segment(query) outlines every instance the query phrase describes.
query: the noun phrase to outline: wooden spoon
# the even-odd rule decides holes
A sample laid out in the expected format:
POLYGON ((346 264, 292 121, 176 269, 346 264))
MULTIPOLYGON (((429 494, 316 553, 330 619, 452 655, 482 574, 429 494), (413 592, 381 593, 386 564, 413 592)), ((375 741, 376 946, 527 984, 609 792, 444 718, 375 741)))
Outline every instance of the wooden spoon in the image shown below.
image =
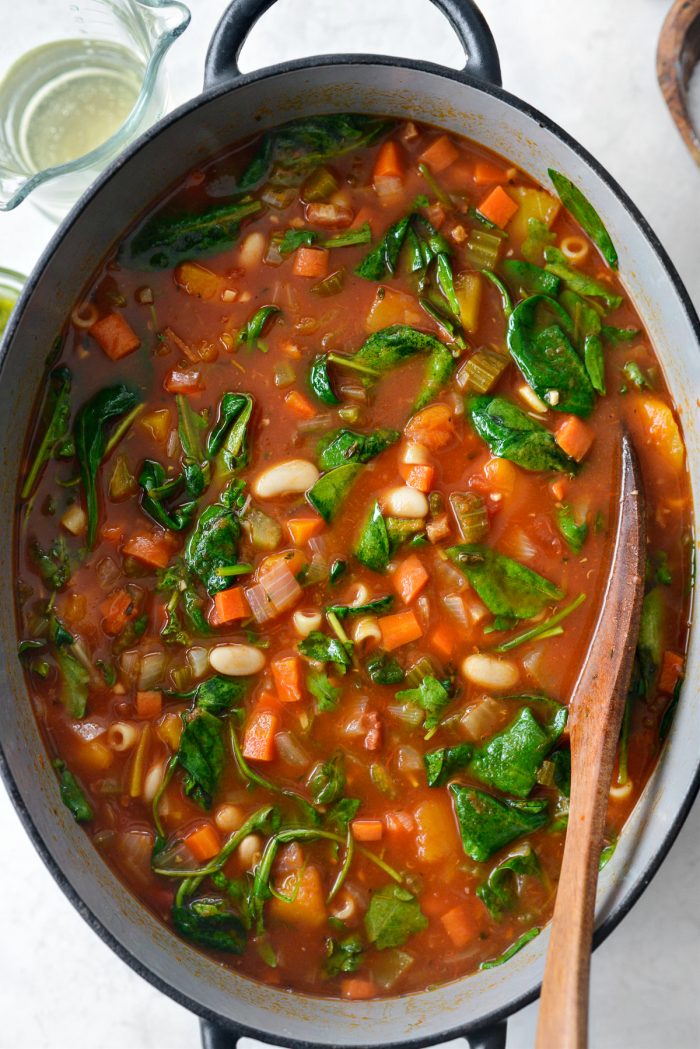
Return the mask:
POLYGON ((596 628, 582 670, 574 688, 570 705, 571 791, 567 835, 552 924, 542 990, 536 1049, 583 1049, 587 1044, 589 973, 596 889, 611 779, 639 627, 644 584, 646 545, 645 508, 638 459, 626 431, 621 436, 621 478, 616 529, 611 569, 596 628))
POLYGON ((657 78, 672 117, 696 162, 700 166, 700 134, 688 106, 688 86, 693 71, 700 60, 700 0, 676 0, 669 12, 662 28, 657 50, 657 78))

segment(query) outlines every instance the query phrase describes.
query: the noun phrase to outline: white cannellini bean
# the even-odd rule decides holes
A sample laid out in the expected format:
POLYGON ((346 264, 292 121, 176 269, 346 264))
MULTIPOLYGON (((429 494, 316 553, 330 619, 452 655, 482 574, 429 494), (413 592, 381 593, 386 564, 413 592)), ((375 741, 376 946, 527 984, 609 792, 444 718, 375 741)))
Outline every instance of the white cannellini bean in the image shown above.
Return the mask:
POLYGON ((153 765, 148 771, 144 779, 144 783, 142 793, 143 800, 147 803, 151 803, 162 781, 164 772, 164 764, 160 762, 153 765))
POLYGON ((320 612, 309 610, 296 610, 293 614, 293 622, 295 629, 299 636, 304 638, 314 631, 320 630, 322 622, 322 616, 320 612))
POLYGON ((138 742, 140 735, 140 730, 135 724, 128 722, 115 722, 107 729, 107 741, 112 750, 118 752, 122 752, 132 748, 138 742))
POLYGON ((415 442, 406 442, 402 447, 401 454, 401 458, 404 463, 408 465, 424 465, 430 463, 430 454, 427 448, 422 444, 415 442))
POLYGON ((470 682, 489 691, 496 692, 506 691, 515 686, 519 677, 519 672, 517 666, 511 662, 486 653, 476 653, 468 656, 462 662, 462 673, 470 682))
POLYGON ((263 651, 255 646, 231 643, 218 645, 209 651, 209 665, 219 673, 229 676, 244 676, 257 673, 264 667, 266 659, 263 651))
POLYGON ((353 641, 358 645, 367 640, 381 641, 381 630, 378 623, 377 617, 369 615, 358 618, 355 624, 352 633, 353 641))
POLYGON ((237 852, 241 864, 245 870, 250 870, 255 867, 260 860, 262 853, 262 840, 258 834, 248 834, 242 841, 238 847, 237 852))
POLYGON ((241 244, 239 252, 239 261, 241 266, 246 269, 252 269, 260 263, 262 259, 266 244, 264 235, 261 232, 257 231, 248 235, 241 244))
POLYGON ((392 516, 405 519, 422 518, 427 516, 429 508, 426 496, 416 489, 406 486, 391 489, 383 494, 381 499, 382 509, 392 516))
POLYGON ((353 607, 358 607, 368 603, 370 596, 369 590, 364 583, 358 583, 355 588, 355 592, 351 602, 350 602, 353 607))
POLYGON ((243 824, 245 820, 245 812, 240 806, 229 803, 223 803, 215 810, 214 817, 214 821, 218 829, 225 833, 229 833, 237 831, 243 824))
POLYGON ((84 510, 78 504, 73 504, 65 511, 60 520, 63 527, 73 535, 78 536, 84 532, 87 524, 87 516, 84 510))
POLYGON ((312 462, 302 459, 295 459, 273 464, 256 477, 251 486, 253 495, 259 498, 274 498, 281 495, 302 493, 309 489, 319 478, 319 471, 312 462))

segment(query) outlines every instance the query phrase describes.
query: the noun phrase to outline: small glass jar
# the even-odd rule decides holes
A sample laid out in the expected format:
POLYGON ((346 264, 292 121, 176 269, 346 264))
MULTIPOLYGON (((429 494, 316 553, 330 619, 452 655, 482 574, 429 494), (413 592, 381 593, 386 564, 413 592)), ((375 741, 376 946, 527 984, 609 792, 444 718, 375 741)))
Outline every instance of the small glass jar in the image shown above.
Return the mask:
POLYGON ((10 315, 25 283, 26 277, 12 270, 0 268, 0 342, 9 321, 10 315))

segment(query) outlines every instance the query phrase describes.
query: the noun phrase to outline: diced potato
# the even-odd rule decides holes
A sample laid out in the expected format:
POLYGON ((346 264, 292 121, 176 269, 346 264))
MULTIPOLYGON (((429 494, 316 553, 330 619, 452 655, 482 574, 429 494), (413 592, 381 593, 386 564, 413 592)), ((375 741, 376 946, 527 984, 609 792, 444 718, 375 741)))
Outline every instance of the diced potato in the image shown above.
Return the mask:
POLYGON ((416 840, 419 859, 427 863, 435 863, 442 862, 454 856, 459 855, 460 843, 457 833, 454 817, 449 800, 445 796, 426 799, 416 808, 415 817, 417 828, 416 840))
POLYGON ((165 444, 169 435, 171 428, 171 414, 169 409, 163 408, 148 413, 140 417, 139 423, 153 439, 160 443, 165 444))
POLYGON ((635 398, 632 416, 630 422, 637 439, 644 443, 652 445, 676 474, 680 475, 683 469, 685 454, 683 442, 671 408, 658 398, 651 396, 640 396, 635 398))
POLYGON ((529 233, 528 222, 530 218, 535 218, 550 228, 561 207, 560 203, 555 197, 544 191, 522 186, 507 188, 508 193, 519 205, 519 209, 508 224, 507 228, 512 243, 519 246, 529 233))
POLYGON ((460 309, 460 317, 462 325, 467 333, 473 333, 477 331, 479 320, 479 314, 482 296, 483 280, 480 274, 475 272, 460 273, 455 280, 455 290, 460 309))
POLYGON ((407 325, 420 325, 425 323, 426 317, 416 301, 412 296, 406 294, 387 287, 381 286, 377 291, 366 320, 366 331, 370 334, 382 329, 396 324, 407 325))
POLYGON ((318 928, 326 923, 326 911, 324 893, 319 872, 316 867, 309 866, 299 874, 294 872, 286 876, 281 883, 276 886, 277 892, 289 897, 289 902, 273 897, 269 905, 269 912, 275 919, 293 925, 305 928, 318 928))
POLYGON ((110 747, 99 739, 94 739, 82 744, 76 754, 75 761, 76 768, 83 774, 88 775, 102 772, 109 768, 113 760, 114 754, 110 747))
POLYGON ((224 279, 207 268, 195 262, 185 261, 176 268, 174 276, 175 283, 190 295, 206 300, 210 300, 219 297, 225 285, 224 279))

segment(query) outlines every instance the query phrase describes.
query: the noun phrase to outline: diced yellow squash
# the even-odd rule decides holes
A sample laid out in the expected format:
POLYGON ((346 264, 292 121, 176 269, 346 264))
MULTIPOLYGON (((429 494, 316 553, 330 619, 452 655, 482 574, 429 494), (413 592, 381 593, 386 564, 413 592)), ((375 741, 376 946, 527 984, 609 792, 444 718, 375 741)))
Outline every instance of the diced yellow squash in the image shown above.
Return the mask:
POLYGON ((423 801, 416 809, 415 818, 417 828, 416 841, 419 859, 426 863, 440 863, 459 854, 461 847, 456 828, 455 820, 449 799, 443 795, 423 801))
POLYGON ((511 239, 510 244, 519 245, 529 234, 528 221, 532 218, 544 223, 549 229, 554 221, 561 207, 560 202, 550 194, 544 191, 522 186, 508 187, 507 192, 515 202, 519 204, 519 209, 507 225, 507 230, 511 239))
POLYGON ((320 875, 317 867, 309 866, 299 873, 293 872, 286 876, 276 887, 277 892, 289 898, 289 902, 273 897, 269 905, 269 912, 275 919, 288 924, 309 929, 322 927, 326 921, 326 910, 324 893, 320 875))
POLYGON ((169 409, 164 408, 146 414, 140 417, 139 423, 153 439, 160 443, 165 443, 169 435, 171 428, 171 414, 169 409))
POLYGON ((479 322, 479 315, 482 297, 483 279, 479 273, 473 272, 458 274, 455 280, 455 291, 460 310, 460 317, 463 328, 468 333, 476 333, 479 322))
POLYGON ((196 262, 186 261, 177 266, 174 275, 175 283, 189 294, 204 300, 209 300, 220 297, 225 285, 224 279, 210 270, 196 262))
POLYGON ((396 324, 407 325, 417 325, 426 323, 426 316, 421 309, 418 303, 412 296, 382 285, 377 291, 366 320, 366 331, 370 334, 382 329, 396 324))
POLYGON ((78 772, 88 776, 104 771, 109 768, 113 761, 114 751, 98 738, 81 744, 75 753, 74 763, 78 772))
POLYGON ((656 397, 644 395, 635 398, 632 417, 630 423, 638 440, 652 445, 676 474, 680 475, 684 468, 685 451, 680 431, 671 409, 666 403, 656 397))

